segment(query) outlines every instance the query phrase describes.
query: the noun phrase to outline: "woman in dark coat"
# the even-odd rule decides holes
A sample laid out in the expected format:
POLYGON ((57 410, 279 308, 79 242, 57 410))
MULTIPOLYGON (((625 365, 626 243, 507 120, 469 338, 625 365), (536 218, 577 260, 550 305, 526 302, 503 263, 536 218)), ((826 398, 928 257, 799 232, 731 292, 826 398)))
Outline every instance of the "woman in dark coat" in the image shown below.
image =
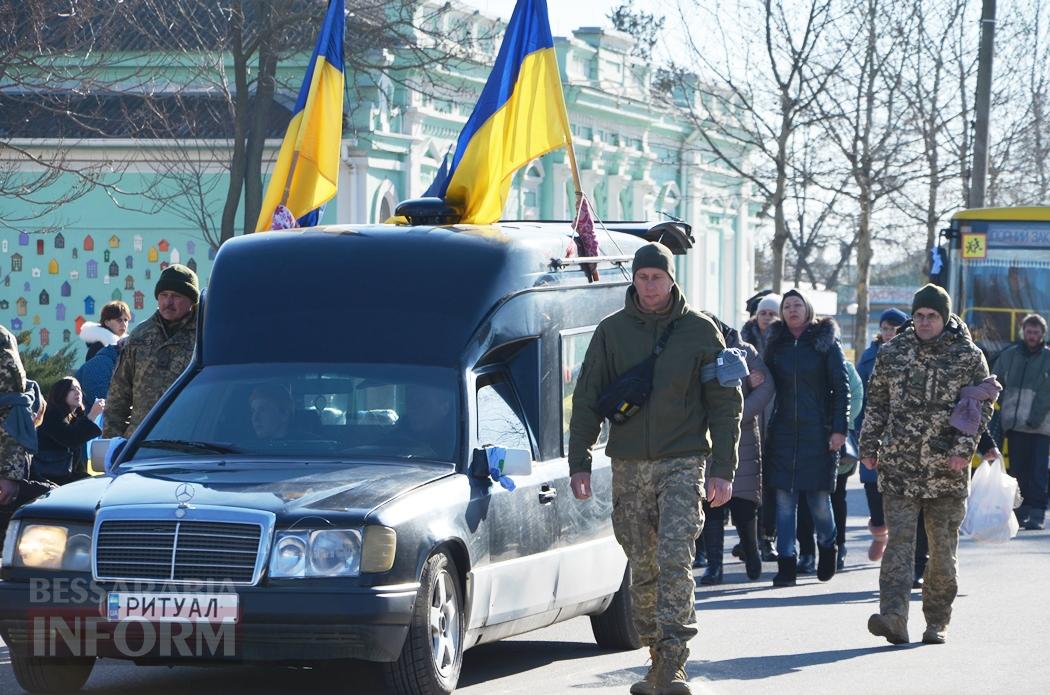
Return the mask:
POLYGON ((725 518, 725 508, 729 510, 741 540, 741 550, 748 578, 754 580, 761 575, 761 557, 759 551, 757 529, 757 513, 762 493, 761 440, 759 434, 759 421, 774 392, 772 376, 754 347, 741 340, 737 331, 719 322, 727 347, 745 350, 750 375, 741 381, 744 399, 740 438, 738 446, 738 466, 733 485, 733 496, 727 505, 712 508, 705 500, 703 504, 705 519, 702 535, 707 555, 707 567, 699 582, 705 585, 721 584, 723 577, 723 561, 725 518))
POLYGON ((844 357, 837 337, 838 327, 831 318, 817 320, 810 301, 796 289, 784 294, 781 306, 781 320, 771 325, 764 359, 773 375, 776 391, 775 410, 768 429, 766 445, 772 484, 777 492, 777 528, 778 572, 774 579, 774 586, 793 586, 796 580, 797 558, 795 545, 798 503, 803 492, 814 522, 818 541, 818 579, 828 581, 836 571, 836 531, 830 497, 835 488, 837 473, 837 453, 845 442, 849 418, 849 389, 844 357))
POLYGON ((82 387, 74 377, 65 377, 57 382, 49 392, 47 409, 42 423, 38 429, 38 452, 31 467, 31 477, 40 480, 46 479, 59 484, 63 484, 87 477, 85 447, 87 442, 101 435, 101 430, 94 422, 103 411, 106 403, 103 399, 95 399, 89 412, 84 409, 82 387), (68 473, 54 473, 52 469, 64 466, 68 460, 68 473))

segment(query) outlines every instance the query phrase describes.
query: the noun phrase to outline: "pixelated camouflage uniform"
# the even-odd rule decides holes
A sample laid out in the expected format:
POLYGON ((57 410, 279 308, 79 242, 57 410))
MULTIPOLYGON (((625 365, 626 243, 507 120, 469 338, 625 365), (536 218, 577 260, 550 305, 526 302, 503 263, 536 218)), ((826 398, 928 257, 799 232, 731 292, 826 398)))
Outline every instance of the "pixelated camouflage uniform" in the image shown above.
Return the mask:
MULTIPOLYGON (((24 393, 27 387, 25 370, 18 353, 17 339, 6 327, 0 326, 0 393, 24 393)), ((0 479, 21 480, 28 476, 30 456, 20 443, 0 425, 0 479)), ((0 409, 0 424, 4 421, 10 411, 9 407, 0 409)))
POLYGON ((677 286, 673 286, 671 309, 665 313, 645 313, 636 306, 634 287, 628 288, 624 309, 602 319, 589 345, 574 394, 570 427, 569 462, 572 473, 591 471, 591 447, 597 439, 603 418, 596 408, 600 394, 616 377, 646 359, 671 321, 677 321, 663 353, 656 359, 652 394, 640 411, 624 424, 612 426, 606 452, 612 459, 614 531, 630 562, 633 578, 631 590, 635 623, 644 644, 655 648, 666 662, 683 666, 688 656, 687 641, 697 633, 692 568, 695 540, 702 527, 701 494, 706 457, 709 453, 708 475, 731 481, 735 473, 742 406, 741 389, 721 387, 716 380, 700 385, 700 369, 715 361, 725 342, 712 320, 690 309, 677 286))
MULTIPOLYGON (((880 613, 906 619, 913 580, 914 547, 918 513, 924 514, 930 554, 923 590, 923 610, 929 627, 947 628, 957 588, 957 562, 958 532, 965 513, 969 484, 969 467, 958 473, 948 468, 949 457, 958 456, 969 461, 976 448, 979 436, 964 434, 948 423, 963 387, 977 384, 989 374, 984 356, 971 339, 963 321, 952 314, 942 334, 929 341, 920 341, 910 323, 879 351, 868 388, 860 446, 861 458, 876 458, 889 538, 880 572, 880 613)), ((982 430, 991 418, 993 403, 986 401, 982 404, 982 430)))
POLYGON ((165 391, 185 369, 191 360, 195 344, 197 307, 188 316, 175 324, 167 325, 158 312, 137 327, 124 343, 110 384, 105 411, 103 437, 130 437, 149 411, 165 391))

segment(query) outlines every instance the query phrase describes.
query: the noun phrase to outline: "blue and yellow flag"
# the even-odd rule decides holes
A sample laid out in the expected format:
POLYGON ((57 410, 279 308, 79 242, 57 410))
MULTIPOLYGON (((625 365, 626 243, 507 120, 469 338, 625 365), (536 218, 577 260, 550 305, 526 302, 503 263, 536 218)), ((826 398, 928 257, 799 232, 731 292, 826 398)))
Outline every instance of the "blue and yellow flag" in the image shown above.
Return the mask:
POLYGON ((537 157, 570 143, 571 134, 545 0, 518 0, 509 23, 494 67, 475 107, 458 139, 451 165, 443 181, 440 174, 431 188, 452 207, 462 212, 462 223, 492 224, 501 218, 514 172, 537 157))
POLYGON ((302 85, 264 197, 256 231, 271 229, 275 210, 279 204, 284 204, 299 221, 300 226, 309 226, 318 223, 320 207, 336 195, 343 114, 344 68, 343 52, 345 15, 344 0, 330 0, 322 28, 302 85))

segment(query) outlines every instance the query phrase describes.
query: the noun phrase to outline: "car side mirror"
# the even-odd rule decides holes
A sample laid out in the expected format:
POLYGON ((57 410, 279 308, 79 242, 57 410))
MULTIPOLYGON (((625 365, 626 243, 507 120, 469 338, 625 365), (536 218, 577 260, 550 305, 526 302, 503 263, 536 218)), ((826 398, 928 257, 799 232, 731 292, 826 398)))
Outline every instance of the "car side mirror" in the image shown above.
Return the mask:
POLYGON ((474 450, 470 470, 472 476, 481 479, 491 479, 489 460, 489 450, 501 451, 503 455, 499 466, 501 475, 511 477, 529 476, 532 472, 532 453, 528 450, 524 449, 493 447, 485 447, 474 450))
POLYGON ((112 446, 114 450, 112 458, 116 458, 127 441, 121 438, 113 439, 105 439, 99 438, 91 442, 90 452, 91 468, 92 472, 97 474, 108 473, 105 469, 105 462, 112 446))

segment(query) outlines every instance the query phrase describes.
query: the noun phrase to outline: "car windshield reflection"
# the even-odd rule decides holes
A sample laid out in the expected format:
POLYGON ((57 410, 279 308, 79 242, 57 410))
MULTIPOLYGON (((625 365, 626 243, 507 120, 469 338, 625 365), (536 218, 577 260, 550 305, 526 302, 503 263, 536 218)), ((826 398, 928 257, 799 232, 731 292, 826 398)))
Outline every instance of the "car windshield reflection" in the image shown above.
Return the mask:
POLYGON ((457 450, 458 394, 454 370, 435 367, 388 364, 295 364, 261 364, 207 367, 194 377, 178 394, 133 453, 132 462, 169 457, 176 451, 180 456, 246 455, 292 457, 453 461, 457 450))

